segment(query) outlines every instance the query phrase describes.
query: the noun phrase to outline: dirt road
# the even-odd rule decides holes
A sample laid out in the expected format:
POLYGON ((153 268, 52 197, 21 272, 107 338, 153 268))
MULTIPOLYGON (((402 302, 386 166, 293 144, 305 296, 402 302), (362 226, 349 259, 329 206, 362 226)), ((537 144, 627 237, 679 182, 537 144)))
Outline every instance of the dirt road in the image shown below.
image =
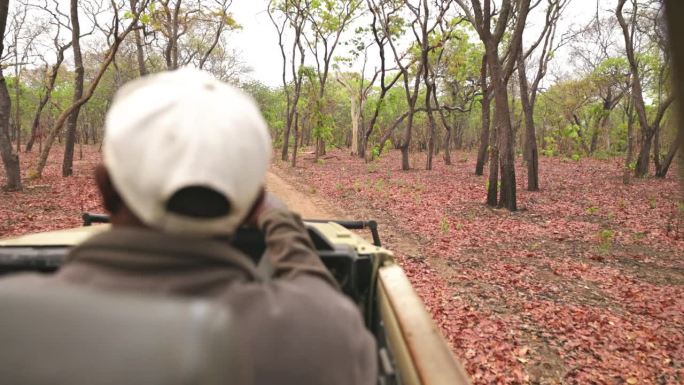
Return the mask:
MULTIPOLYGON (((383 244, 396 252, 409 256, 417 256, 422 255, 421 247, 415 236, 401 232, 392 225, 393 219, 364 208, 344 207, 337 207, 311 189, 307 190, 307 186, 299 183, 295 183, 285 180, 272 171, 268 171, 266 179, 267 189, 285 201, 289 208, 298 213, 305 219, 376 219, 380 224, 383 244)), ((371 236, 365 230, 358 233, 363 237, 367 239, 371 236)))
POLYGON ((298 212, 304 219, 322 219, 345 218, 346 215, 331 207, 329 203, 316 196, 298 191, 294 187, 272 172, 268 172, 266 179, 267 190, 273 193, 284 201, 292 211, 298 212))

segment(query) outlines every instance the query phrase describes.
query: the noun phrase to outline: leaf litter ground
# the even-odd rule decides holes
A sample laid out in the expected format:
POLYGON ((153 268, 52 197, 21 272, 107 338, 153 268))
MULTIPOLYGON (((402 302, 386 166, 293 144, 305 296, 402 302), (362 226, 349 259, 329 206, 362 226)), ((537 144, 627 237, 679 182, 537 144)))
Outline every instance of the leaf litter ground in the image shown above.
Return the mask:
MULTIPOLYGON (((82 224, 81 214, 85 212, 103 212, 93 176, 94 167, 100 162, 101 157, 97 146, 83 146, 82 157, 77 147, 74 157, 74 176, 67 178, 61 177, 61 167, 63 155, 63 147, 57 145, 51 152, 42 178, 31 180, 24 178, 24 192, 10 193, 0 190, 0 237, 50 230, 76 227, 82 224)), ((31 154, 20 153, 22 175, 25 177, 36 162, 38 155, 36 149, 31 154)), ((3 168, 0 172, 0 186, 5 184, 5 174, 3 168)))
POLYGON ((575 384, 682 384, 684 380, 684 225, 680 186, 676 178, 634 180, 630 186, 622 184, 621 159, 602 161, 585 159, 578 162, 544 158, 540 163, 542 191, 533 193, 524 190, 525 169, 518 166, 518 213, 490 209, 484 206, 486 177, 474 176, 474 156, 465 152, 454 156, 456 163, 450 167, 437 160, 434 171, 422 171, 425 157, 419 153, 412 156, 413 171, 399 171, 400 153, 392 152, 368 164, 335 150, 316 165, 305 158, 295 170, 281 162, 275 163, 279 174, 309 192, 321 196, 357 215, 378 217, 382 226, 397 229, 403 237, 416 239, 420 247, 404 253, 401 239, 394 237, 387 244, 394 249, 411 280, 476 384, 570 383, 575 384))
MULTIPOLYGON (((437 161, 433 171, 398 171, 399 154, 394 152, 368 164, 335 150, 320 165, 304 160, 296 170, 276 161, 277 173, 310 194, 318 196, 354 215, 378 217, 388 241, 458 357, 463 362, 476 384, 570 383, 575 384, 678 384, 684 382, 684 226, 678 181, 673 178, 637 180, 627 187, 621 183, 620 160, 567 162, 557 159, 541 159, 542 192, 530 193, 523 190, 524 169, 518 169, 519 213, 488 209, 483 203, 486 178, 473 175, 474 156, 460 153, 453 167, 437 161)), ((101 157, 96 147, 84 147, 83 157, 76 156, 74 177, 61 178, 61 148, 51 154, 43 179, 25 181, 26 190, 19 193, 0 192, 0 237, 78 226, 81 212, 103 212, 91 173, 101 157)), ((24 175, 35 160, 36 154, 22 155, 22 168, 24 175)), ((415 154, 412 166, 421 168, 424 158, 415 154)), ((4 183, 4 174, 0 172, 0 184, 4 183)))

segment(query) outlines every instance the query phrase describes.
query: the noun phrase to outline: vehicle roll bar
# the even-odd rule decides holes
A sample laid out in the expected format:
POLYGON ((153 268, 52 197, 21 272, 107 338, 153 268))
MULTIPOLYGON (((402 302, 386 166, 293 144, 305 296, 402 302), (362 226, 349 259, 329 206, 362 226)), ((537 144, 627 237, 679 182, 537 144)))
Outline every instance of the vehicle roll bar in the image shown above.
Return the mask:
MULTIPOLYGON (((358 230, 369 229, 371 233, 374 245, 380 247, 381 243, 378 230, 378 223, 374 220, 363 221, 345 220, 310 219, 305 219, 304 222, 321 223, 333 222, 350 230, 358 230)), ((83 213, 82 216, 83 222, 83 226, 90 226, 97 223, 109 223, 110 219, 108 215, 100 214, 83 213)))

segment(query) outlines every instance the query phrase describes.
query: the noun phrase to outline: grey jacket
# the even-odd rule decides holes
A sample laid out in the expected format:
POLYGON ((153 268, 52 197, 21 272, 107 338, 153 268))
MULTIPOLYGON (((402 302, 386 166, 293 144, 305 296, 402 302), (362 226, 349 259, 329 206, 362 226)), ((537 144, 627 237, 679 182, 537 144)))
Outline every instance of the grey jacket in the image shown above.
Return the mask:
POLYGON ((95 236, 72 250, 65 265, 52 279, 104 290, 124 291, 173 296, 211 298, 230 307, 235 317, 240 340, 241 352, 251 364, 256 384, 323 384, 330 385, 375 384, 377 368, 375 341, 365 327, 359 311, 353 303, 340 292, 333 278, 322 263, 299 217, 289 212, 275 210, 261 216, 259 227, 264 231, 267 245, 266 256, 273 272, 273 277, 263 277, 249 258, 225 242, 173 236, 154 231, 119 227, 95 236))

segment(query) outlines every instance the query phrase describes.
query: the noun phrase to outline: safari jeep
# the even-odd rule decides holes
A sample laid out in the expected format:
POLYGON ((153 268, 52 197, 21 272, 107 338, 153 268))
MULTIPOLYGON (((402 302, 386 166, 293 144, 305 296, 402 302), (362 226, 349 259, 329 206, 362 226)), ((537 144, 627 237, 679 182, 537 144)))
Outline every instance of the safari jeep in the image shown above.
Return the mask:
MULTIPOLYGON (((97 384, 240 384, 240 354, 231 348, 231 335, 240 332, 230 328, 230 314, 206 301, 167 300, 78 291, 72 289, 41 291, 40 288, 9 287, 0 292, 0 307, 3 315, 0 327, 0 360, 3 364, 2 383, 97 384)), ((308 231, 322 260, 335 277, 346 295, 354 300, 377 341, 379 369, 378 384, 458 385, 470 383, 464 370, 454 359, 446 342, 390 251, 381 247, 376 222, 307 220, 308 231), (370 228, 373 244, 350 231, 370 228)), ((108 217, 84 213, 84 227, 41 233, 0 240, 0 273, 4 278, 11 274, 29 271, 49 274, 58 270, 69 250, 93 234, 108 229, 108 217)), ((257 230, 241 229, 233 244, 257 262, 265 249, 263 237, 257 230)))

